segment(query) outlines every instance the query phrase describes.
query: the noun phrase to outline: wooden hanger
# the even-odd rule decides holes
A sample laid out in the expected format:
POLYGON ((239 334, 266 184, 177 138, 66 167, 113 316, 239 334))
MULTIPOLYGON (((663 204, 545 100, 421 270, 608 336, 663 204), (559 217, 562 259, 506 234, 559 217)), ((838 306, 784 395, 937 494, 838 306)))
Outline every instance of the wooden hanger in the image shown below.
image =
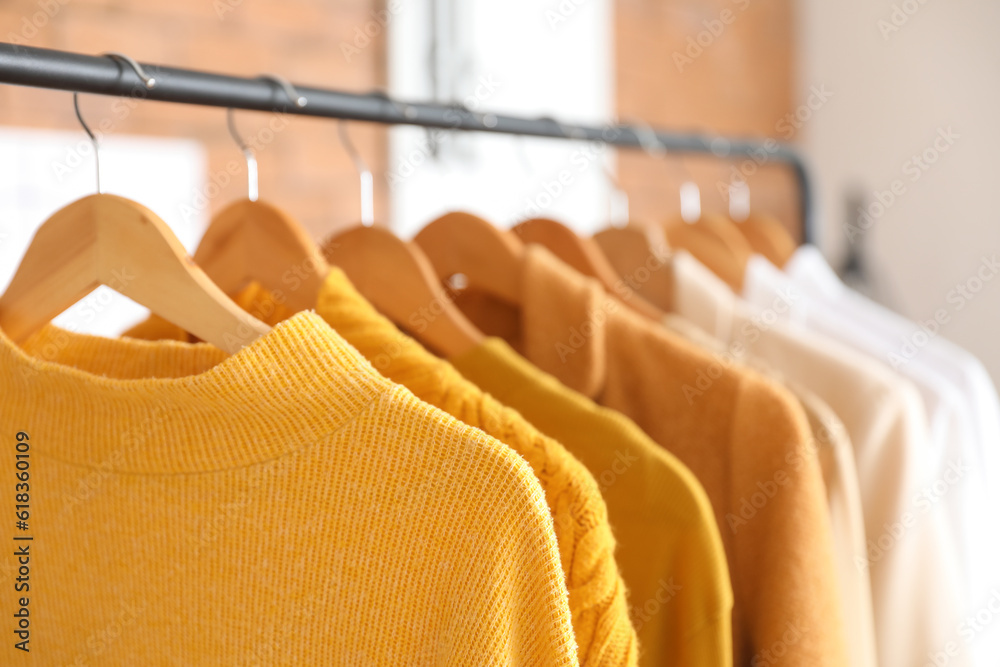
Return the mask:
POLYGON ((459 355, 479 344, 484 336, 455 306, 443 287, 430 262, 416 245, 406 243, 387 230, 374 226, 374 195, 370 170, 348 135, 345 122, 341 121, 338 128, 341 142, 359 172, 361 188, 361 224, 333 236, 325 242, 322 250, 328 260, 343 270, 354 285, 377 310, 418 339, 435 353, 445 357, 459 355))
POLYGON ((665 234, 660 226, 629 218, 629 199, 614 173, 606 167, 604 172, 611 188, 609 226, 591 237, 590 244, 601 253, 605 261, 621 279, 632 288, 640 292, 643 298, 662 312, 670 312, 673 307, 674 288, 673 267, 665 234))
MULTIPOLYGON (((246 145, 236 127, 232 109, 227 109, 227 126, 234 141, 246 157, 248 177, 248 199, 235 202, 213 217, 195 252, 195 260, 226 294, 236 295, 254 281, 277 297, 281 297, 285 306, 296 312, 314 308, 324 279, 329 270, 328 264, 314 241, 297 221, 271 204, 258 201, 257 163, 254 151, 246 145)), ((296 107, 307 103, 286 80, 267 74, 268 79, 277 83, 296 107)))
POLYGON ((735 223, 725 215, 717 214, 703 214, 695 224, 716 238, 727 247, 741 267, 745 267, 746 263, 753 252, 748 242, 735 223))
MULTIPOLYGON (((686 250, 714 272, 735 290, 741 289, 745 267, 752 252, 748 243, 730 221, 702 213, 699 188, 687 173, 687 177, 681 184, 680 191, 682 215, 666 224, 663 229, 670 247, 686 250)), ((632 122, 632 129, 644 150, 652 157, 660 158, 667 154, 665 147, 651 127, 641 123, 632 122)))
MULTIPOLYGON (((150 309, 155 314, 231 354, 268 332, 270 328, 235 305, 194 263, 164 221, 146 207, 119 196, 101 194, 99 142, 81 115, 77 92, 72 98, 77 118, 94 146, 98 193, 76 201, 56 212, 39 227, 4 295, 0 296, 0 327, 15 341, 21 341, 102 284, 150 309)), ((106 54, 131 66, 149 89, 155 85, 155 78, 147 76, 139 64, 124 54, 106 54)))
POLYGON ((511 229, 522 241, 542 245, 567 264, 585 275, 596 278, 607 287, 614 284, 617 279, 612 268, 592 239, 579 237, 574 231, 556 220, 545 218, 533 218, 519 223, 511 229))
POLYGON ((343 270, 357 289, 379 311, 441 357, 454 357, 478 345, 485 336, 457 309, 443 288, 434 268, 418 246, 404 242, 385 228, 357 226, 333 236, 323 244, 323 253, 330 262, 343 270), (430 317, 420 314, 430 312, 430 317))
POLYGON ((705 214, 694 224, 678 219, 669 223, 664 228, 670 246, 686 250, 738 292, 742 289, 743 279, 747 263, 753 252, 748 242, 735 226, 733 222, 715 214, 705 214))
POLYGON ((454 212, 443 215, 425 226, 413 239, 430 261, 438 277, 444 281, 457 273, 467 276, 469 286, 482 290, 512 305, 520 305, 522 297, 521 283, 523 244, 514 235, 504 232, 478 216, 460 212, 454 212))
MULTIPOLYGON (((732 223, 702 213, 699 188, 687 173, 686 178, 680 185, 681 215, 665 224, 663 228, 670 247, 688 251, 737 291, 742 285, 744 270, 751 253, 749 245, 732 223)), ((633 122, 632 127, 642 147, 651 157, 660 158, 667 154, 666 148, 649 125, 633 122)))
POLYGON ((668 244, 662 227, 654 224, 632 221, 624 227, 610 227, 594 234, 593 239, 617 274, 636 287, 649 302, 666 312, 673 311, 675 284, 668 244))
POLYGON ((666 224, 665 231, 670 246, 688 251, 737 291, 741 288, 745 267, 752 253, 749 244, 732 222, 722 216, 704 213, 701 204, 700 188, 689 176, 680 186, 681 214, 666 224))
POLYGON ((753 252, 763 256, 778 267, 782 267, 791 257, 797 247, 797 243, 785 227, 775 219, 769 216, 752 213, 750 205, 750 188, 745 179, 735 179, 729 185, 729 217, 734 221, 738 230, 748 242, 753 252))
POLYGON ((317 245, 299 223, 275 207, 265 202, 245 200, 232 203, 212 219, 194 255, 194 260, 226 294, 236 295, 254 281, 277 297, 282 296, 284 305, 296 312, 315 308, 322 283, 329 270, 327 262, 317 245))
POLYGON ((22 341, 100 285, 106 285, 187 331, 229 353, 234 353, 268 331, 268 327, 239 308, 191 261, 180 242, 160 218, 142 205, 116 195, 96 194, 81 199, 57 211, 38 229, 10 285, 0 299, 0 327, 15 341, 22 341))
POLYGON ((663 315, 662 311, 650 303, 624 283, 609 263, 594 240, 588 237, 581 237, 572 230, 558 221, 547 218, 533 218, 517 224, 512 230, 523 241, 544 246, 557 257, 582 274, 597 279, 608 294, 613 295, 630 308, 651 319, 660 320, 663 315))
POLYGON ((735 224, 746 239, 754 252, 763 256, 780 268, 786 264, 795 252, 798 245, 784 225, 774 218, 763 214, 751 213, 746 219, 735 224))

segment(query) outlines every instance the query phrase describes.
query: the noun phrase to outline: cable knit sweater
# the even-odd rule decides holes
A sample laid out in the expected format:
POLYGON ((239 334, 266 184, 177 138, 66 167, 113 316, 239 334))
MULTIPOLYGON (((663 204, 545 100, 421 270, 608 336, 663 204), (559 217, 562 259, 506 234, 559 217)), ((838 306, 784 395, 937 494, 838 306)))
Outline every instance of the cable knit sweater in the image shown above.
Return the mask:
POLYGON ((653 440, 676 455, 699 479, 711 500, 726 551, 735 600, 733 619, 734 665, 838 667, 848 664, 822 474, 803 409, 785 389, 753 372, 719 359, 625 308, 605 294, 597 282, 581 276, 540 246, 527 246, 520 284, 524 286, 519 313, 488 297, 455 301, 487 334, 504 335, 528 360, 575 390, 632 418, 653 440))
POLYGON ((450 360, 464 376, 523 414, 533 425, 561 442, 586 465, 600 484, 618 544, 617 560, 629 591, 630 612, 640 639, 640 666, 693 665, 700 667, 732 667, 732 589, 718 525, 706 493, 692 473, 678 459, 651 440, 636 424, 617 411, 602 407, 534 367, 501 339, 491 338, 450 360))

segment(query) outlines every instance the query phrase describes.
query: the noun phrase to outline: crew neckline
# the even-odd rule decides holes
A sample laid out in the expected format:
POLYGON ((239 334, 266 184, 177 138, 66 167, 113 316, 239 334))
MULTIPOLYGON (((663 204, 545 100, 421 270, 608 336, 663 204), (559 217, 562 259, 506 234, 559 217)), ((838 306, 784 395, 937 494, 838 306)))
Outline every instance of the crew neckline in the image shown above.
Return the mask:
POLYGON ((207 343, 104 338, 71 332, 49 325, 31 337, 21 349, 0 330, 0 385, 19 414, 34 415, 39 423, 22 426, 46 436, 31 439, 34 451, 66 463, 112 472, 140 474, 180 474, 209 472, 242 467, 274 459, 334 432, 394 387, 314 312, 304 311, 273 327, 270 331, 230 357, 207 343), (155 360, 198 372, 178 377, 121 377, 136 359, 155 360), (82 421, 66 422, 65 414, 86 415, 82 421), (62 362, 76 360, 83 368, 62 362))

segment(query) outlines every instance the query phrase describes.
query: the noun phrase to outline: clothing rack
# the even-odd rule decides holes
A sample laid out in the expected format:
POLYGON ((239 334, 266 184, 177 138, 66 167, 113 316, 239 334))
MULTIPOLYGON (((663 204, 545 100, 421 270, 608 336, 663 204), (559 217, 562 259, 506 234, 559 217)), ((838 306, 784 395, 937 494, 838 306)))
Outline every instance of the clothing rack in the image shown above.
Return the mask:
POLYGON ((588 126, 562 123, 550 118, 528 118, 472 110, 453 105, 400 102, 379 93, 361 94, 298 85, 294 88, 308 103, 298 107, 272 79, 248 78, 140 63, 147 74, 155 78, 155 85, 149 89, 131 67, 117 59, 4 43, 0 43, 0 83, 14 84, 94 94, 129 97, 159 101, 259 111, 271 111, 308 116, 447 129, 602 142, 620 147, 652 149, 680 154, 710 154, 722 159, 749 158, 759 164, 776 163, 788 165, 793 171, 799 188, 802 237, 807 244, 816 241, 812 187, 805 162, 792 146, 771 140, 732 138, 699 133, 668 132, 623 125, 588 126))

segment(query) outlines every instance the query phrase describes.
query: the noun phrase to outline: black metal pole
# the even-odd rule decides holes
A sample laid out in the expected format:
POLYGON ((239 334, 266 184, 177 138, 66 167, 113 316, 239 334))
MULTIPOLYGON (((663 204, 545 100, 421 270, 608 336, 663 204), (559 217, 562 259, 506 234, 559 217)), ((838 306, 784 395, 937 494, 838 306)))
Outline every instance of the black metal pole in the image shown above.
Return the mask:
MULTIPOLYGON (((153 88, 147 88, 137 74, 126 64, 112 58, 0 43, 0 83, 5 83, 95 94, 131 97, 167 102, 261 111, 279 111, 284 113, 391 124, 404 124, 436 128, 606 142, 616 146, 642 148, 648 143, 642 132, 626 125, 590 126, 561 123, 549 118, 536 119, 482 112, 446 105, 394 101, 381 94, 358 94, 295 84, 296 91, 309 101, 304 107, 296 107, 277 84, 262 78, 246 78, 141 63, 143 69, 157 80, 153 88)), ((660 148, 668 152, 713 154, 721 158, 749 157, 761 164, 773 162, 791 165, 798 182, 804 241, 814 242, 812 195, 807 169, 797 151, 788 145, 769 140, 734 139, 698 134, 655 130, 655 136, 660 148)))

